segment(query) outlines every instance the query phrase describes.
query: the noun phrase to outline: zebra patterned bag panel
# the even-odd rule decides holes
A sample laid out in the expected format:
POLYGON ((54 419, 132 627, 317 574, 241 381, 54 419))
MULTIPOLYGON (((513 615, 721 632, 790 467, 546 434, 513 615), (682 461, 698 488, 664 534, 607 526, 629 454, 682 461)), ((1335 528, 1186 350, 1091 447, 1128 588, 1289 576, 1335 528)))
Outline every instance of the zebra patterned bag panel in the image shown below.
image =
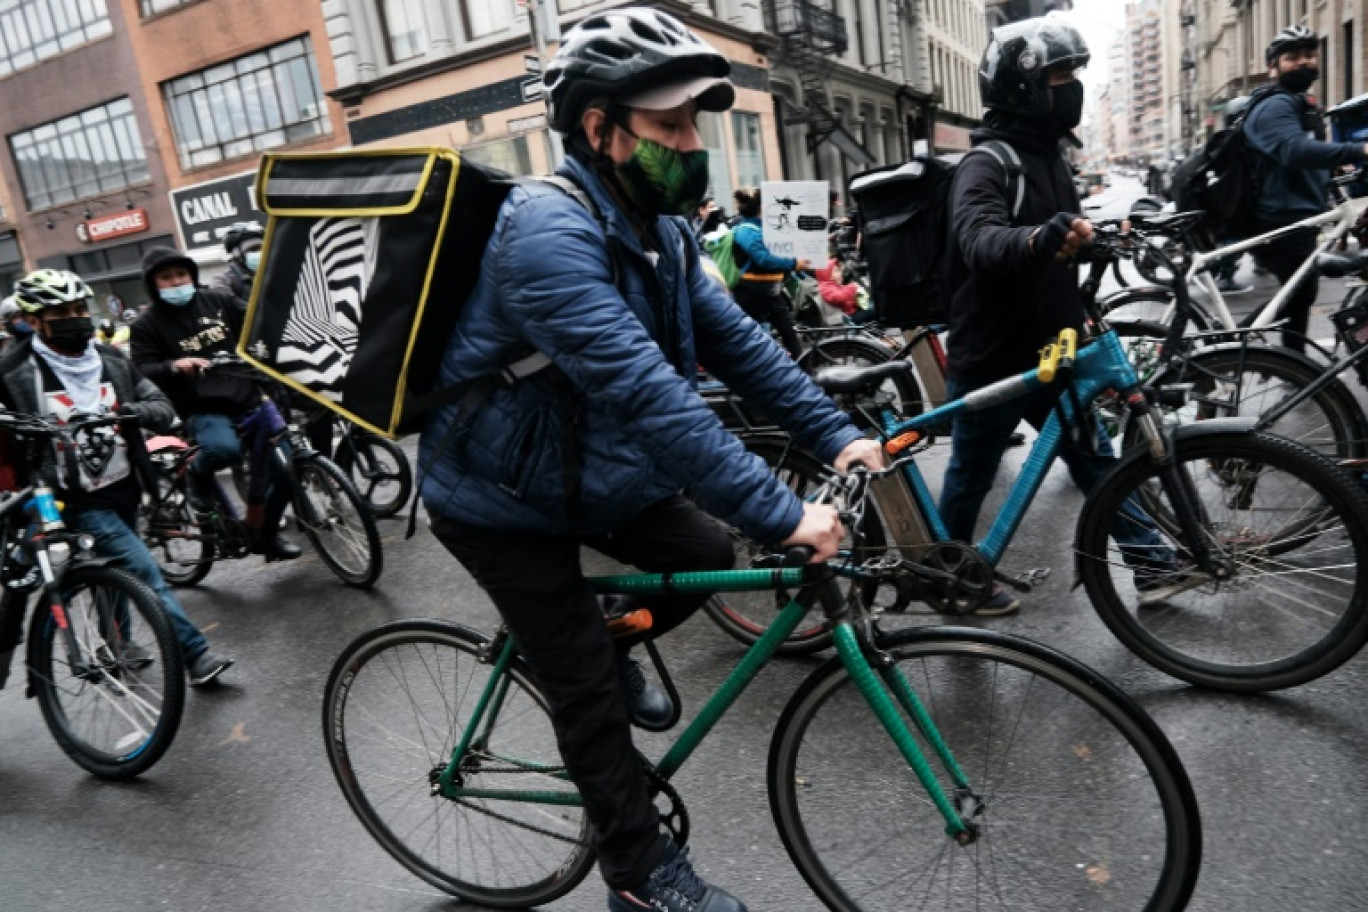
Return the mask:
POLYGON ((270 217, 261 264, 239 352, 264 370, 353 421, 389 437, 412 430, 414 399, 434 389, 442 348, 479 272, 478 265, 499 207, 510 186, 505 175, 463 161, 451 150, 395 150, 382 153, 337 153, 265 156, 258 179, 263 207, 270 217))

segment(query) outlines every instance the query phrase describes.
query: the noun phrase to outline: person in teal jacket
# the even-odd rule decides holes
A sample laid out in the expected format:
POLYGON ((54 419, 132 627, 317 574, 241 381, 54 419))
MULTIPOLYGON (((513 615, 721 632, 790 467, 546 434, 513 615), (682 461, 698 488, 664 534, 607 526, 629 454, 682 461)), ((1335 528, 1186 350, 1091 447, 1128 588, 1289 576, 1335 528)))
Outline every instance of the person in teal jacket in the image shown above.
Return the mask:
POLYGON ((744 274, 734 290, 735 301, 751 318, 759 322, 768 322, 779 334, 784 346, 795 359, 801 356, 802 350, 790 304, 780 292, 785 278, 794 271, 806 271, 811 267, 807 260, 776 256, 764 245, 760 215, 762 207, 761 194, 759 188, 747 187, 734 191, 734 199, 740 218, 734 228, 734 255, 744 274))

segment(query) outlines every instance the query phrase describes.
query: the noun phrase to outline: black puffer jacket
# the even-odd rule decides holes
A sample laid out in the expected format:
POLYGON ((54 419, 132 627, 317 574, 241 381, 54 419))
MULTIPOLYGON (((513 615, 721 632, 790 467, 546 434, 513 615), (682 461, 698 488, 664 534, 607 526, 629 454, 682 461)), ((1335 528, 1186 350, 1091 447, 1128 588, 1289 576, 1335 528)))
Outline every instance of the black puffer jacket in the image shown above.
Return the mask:
POLYGON ((1036 367, 1039 350, 1064 327, 1082 327, 1083 315, 1077 267, 1030 255, 1027 241, 1034 230, 1060 212, 1081 213, 1081 205, 1070 168, 1060 152, 1058 142, 999 116, 992 127, 974 131, 974 144, 996 139, 1010 144, 1022 160, 1026 191, 1019 216, 1013 221, 1010 216, 1014 185, 995 157, 985 154, 969 155, 956 172, 951 190, 952 262, 949 268, 950 286, 956 290, 950 306, 948 355, 950 378, 976 387, 1036 367))
POLYGON ((152 307, 135 322, 131 334, 131 358, 141 371, 164 391, 182 417, 207 413, 224 414, 235 417, 250 411, 261 399, 253 381, 211 370, 197 377, 175 371, 172 363, 184 357, 212 358, 214 352, 233 352, 240 337, 245 316, 241 300, 225 290, 199 288, 194 298, 185 306, 176 306, 161 300, 152 277, 157 270, 169 265, 185 265, 198 287, 198 268, 195 262, 172 248, 152 248, 144 258, 143 273, 152 307))

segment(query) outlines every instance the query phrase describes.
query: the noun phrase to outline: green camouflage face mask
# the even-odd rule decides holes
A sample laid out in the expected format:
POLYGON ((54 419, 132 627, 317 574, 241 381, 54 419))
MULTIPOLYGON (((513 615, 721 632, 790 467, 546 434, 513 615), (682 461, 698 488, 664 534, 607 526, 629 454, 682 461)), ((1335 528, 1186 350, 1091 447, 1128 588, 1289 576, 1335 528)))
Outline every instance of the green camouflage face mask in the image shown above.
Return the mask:
POLYGON ((639 139, 631 158, 615 167, 622 186, 635 204, 650 215, 691 215, 707 191, 709 180, 707 150, 680 152, 648 139, 639 139))

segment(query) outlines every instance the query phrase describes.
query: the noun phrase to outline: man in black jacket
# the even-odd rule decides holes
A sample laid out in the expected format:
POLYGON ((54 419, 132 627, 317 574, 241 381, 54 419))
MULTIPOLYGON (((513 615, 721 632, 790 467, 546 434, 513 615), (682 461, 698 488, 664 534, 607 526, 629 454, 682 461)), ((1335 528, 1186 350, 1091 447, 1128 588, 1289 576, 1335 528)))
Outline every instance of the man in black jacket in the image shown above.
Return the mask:
MULTIPOLYGON (((167 398, 114 348, 94 344, 90 306, 94 296, 84 281, 68 271, 45 269, 27 275, 17 283, 15 297, 33 331, 0 361, 0 405, 18 413, 43 415, 64 422, 76 414, 95 415, 116 411, 133 415, 148 430, 165 430, 176 418, 167 398)), ((93 535, 95 553, 141 579, 159 595, 178 642, 187 673, 194 685, 208 684, 234 663, 232 659, 211 652, 203 633, 190 621, 169 588, 148 549, 136 533, 136 515, 142 491, 131 454, 122 436, 107 429, 76 434, 82 458, 74 462, 77 477, 69 477, 52 457, 30 468, 59 492, 65 504, 64 519, 70 527, 93 535)), ((22 598, 21 593, 6 591, 5 598, 22 598)))
MULTIPOLYGON (((1246 118, 1244 129, 1248 144, 1260 154, 1260 190, 1252 233, 1262 234, 1320 214, 1326 210, 1331 168, 1368 161, 1368 143, 1325 143, 1325 127, 1320 112, 1306 94, 1318 77, 1319 38, 1309 29, 1298 24, 1278 33, 1265 51, 1272 85, 1255 93, 1255 103, 1246 118)), ((1256 259, 1284 285, 1317 248, 1319 231, 1308 227, 1285 235, 1256 250, 1256 259)), ((1297 351, 1304 351, 1310 308, 1317 298, 1318 280, 1314 270, 1300 281, 1279 315, 1288 320, 1281 344, 1297 351)))
MULTIPOLYGON (((1075 257, 1091 241, 1092 225, 1079 215, 1081 203, 1060 143, 1071 140, 1082 113, 1083 89, 1074 72, 1089 62, 1089 52, 1080 34, 1056 14, 995 28, 979 70, 980 92, 986 109, 985 126, 972 135, 975 145, 993 141, 1009 144, 1022 161, 1021 175, 1012 174, 993 154, 968 154, 956 170, 951 192, 952 261, 948 279, 955 290, 949 313, 948 390, 952 399, 1037 366, 1039 350, 1066 328, 1082 329, 1084 318, 1075 257), (1015 219, 1011 215, 1019 182, 1024 180, 1024 200, 1015 219)), ((950 457, 939 506, 952 539, 972 543, 977 516, 1014 430, 1023 417, 1039 429, 1050 413, 1048 393, 970 409, 955 419, 950 457)), ((1148 568, 1136 584, 1153 593, 1168 587, 1176 567, 1172 552, 1160 546, 1153 530, 1117 529, 1113 533, 1126 546, 1131 565, 1148 568)), ((1110 443, 1099 434, 1099 455, 1066 446, 1063 456, 1076 484, 1086 492, 1111 464, 1110 443)), ((999 586, 977 614, 992 616, 1015 612, 1019 601, 999 586)))
MULTIPOLYGON (((155 247, 144 256, 143 275, 152 305, 133 325, 131 344, 133 362, 167 394, 201 449, 190 468, 192 493, 201 506, 214 503, 214 473, 236 463, 241 457, 236 424, 261 404, 257 383, 247 378, 211 368, 215 353, 232 353, 243 328, 243 303, 229 291, 198 287, 198 264, 172 248, 155 247)), ((300 548, 279 534, 279 523, 290 496, 288 481, 272 477, 265 505, 248 505, 247 527, 254 532, 254 549, 271 561, 299 557, 300 548)))
POLYGON ((229 259, 226 270, 214 278, 212 287, 227 289, 243 302, 250 302, 253 285, 260 262, 264 234, 257 223, 236 223, 228 229, 223 238, 223 248, 229 259))

